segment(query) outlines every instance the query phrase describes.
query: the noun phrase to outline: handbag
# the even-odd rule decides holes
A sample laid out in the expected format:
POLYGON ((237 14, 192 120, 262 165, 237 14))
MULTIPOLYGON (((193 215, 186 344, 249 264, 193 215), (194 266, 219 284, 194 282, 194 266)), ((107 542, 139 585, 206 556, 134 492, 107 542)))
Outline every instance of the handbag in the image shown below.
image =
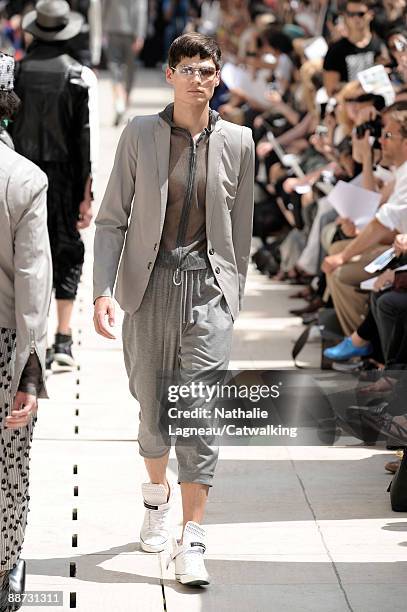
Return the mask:
POLYGON ((404 450, 402 459, 400 465, 389 486, 388 491, 390 491, 390 497, 392 510, 395 512, 407 512, 407 453, 405 448, 404 450))

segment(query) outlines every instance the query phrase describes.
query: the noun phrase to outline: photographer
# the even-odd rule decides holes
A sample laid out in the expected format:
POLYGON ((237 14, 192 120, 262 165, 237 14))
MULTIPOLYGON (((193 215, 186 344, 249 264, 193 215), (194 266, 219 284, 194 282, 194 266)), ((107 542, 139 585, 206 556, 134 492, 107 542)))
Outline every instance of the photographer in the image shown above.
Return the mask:
MULTIPOLYGON (((361 165, 361 188, 382 193, 381 204, 385 203, 392 193, 394 186, 394 179, 384 182, 378 175, 378 165, 385 168, 384 174, 391 173, 385 169, 392 165, 392 159, 386 159, 386 151, 382 152, 379 140, 382 127, 382 121, 379 109, 383 109, 384 101, 382 97, 365 94, 359 97, 354 101, 362 104, 371 99, 372 104, 359 109, 357 124, 352 132, 352 155, 355 162, 361 165)), ((346 238, 353 238, 358 235, 359 231, 351 220, 347 218, 338 218, 337 223, 346 238)))

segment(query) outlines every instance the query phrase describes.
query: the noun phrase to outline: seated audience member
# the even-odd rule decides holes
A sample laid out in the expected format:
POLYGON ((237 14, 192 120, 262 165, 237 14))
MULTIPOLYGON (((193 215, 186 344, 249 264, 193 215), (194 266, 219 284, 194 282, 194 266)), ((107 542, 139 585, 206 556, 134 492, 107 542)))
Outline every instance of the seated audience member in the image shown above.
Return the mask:
POLYGON ((360 232, 358 236, 349 242, 335 243, 332 248, 335 252, 325 258, 321 269, 327 274, 327 282, 337 315, 345 335, 349 336, 360 324, 366 312, 367 306, 367 297, 359 291, 360 282, 370 276, 364 269, 365 265, 392 244, 397 233, 407 233, 407 227, 397 227, 393 222, 395 211, 400 207, 400 221, 405 215, 403 204, 407 203, 407 103, 399 102, 385 110, 383 114, 384 124, 380 140, 383 151, 386 155, 387 159, 391 158, 395 168, 395 180, 392 193, 388 202, 381 207, 372 221, 360 232))
POLYGON ((357 74, 361 71, 372 67, 375 63, 375 59, 381 52, 384 46, 382 42, 376 35, 372 34, 370 26, 374 14, 369 0, 349 1, 345 3, 344 18, 348 34, 330 46, 324 60, 324 83, 329 96, 333 95, 340 87, 340 84, 357 79, 357 74))
POLYGON ((272 54, 276 61, 273 67, 273 76, 277 91, 283 96, 286 94, 291 82, 293 76, 294 66, 291 56, 293 49, 292 43, 289 37, 281 31, 276 30, 273 26, 267 34, 265 42, 266 42, 263 52, 272 54))

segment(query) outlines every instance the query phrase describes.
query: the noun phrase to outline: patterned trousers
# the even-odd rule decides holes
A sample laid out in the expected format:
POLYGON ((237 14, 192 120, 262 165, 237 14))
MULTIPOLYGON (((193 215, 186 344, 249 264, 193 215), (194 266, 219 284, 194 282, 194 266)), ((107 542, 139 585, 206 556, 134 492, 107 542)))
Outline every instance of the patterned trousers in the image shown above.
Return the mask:
POLYGON ((13 375, 16 334, 12 329, 0 328, 0 510, 0 520, 1 524, 0 537, 0 571, 13 569, 17 563, 22 548, 27 520, 29 497, 28 493, 29 481, 29 453, 32 441, 33 431, 37 416, 32 416, 28 425, 24 427, 15 429, 9 429, 5 427, 5 418, 11 414, 13 399, 11 391, 11 383, 13 375))

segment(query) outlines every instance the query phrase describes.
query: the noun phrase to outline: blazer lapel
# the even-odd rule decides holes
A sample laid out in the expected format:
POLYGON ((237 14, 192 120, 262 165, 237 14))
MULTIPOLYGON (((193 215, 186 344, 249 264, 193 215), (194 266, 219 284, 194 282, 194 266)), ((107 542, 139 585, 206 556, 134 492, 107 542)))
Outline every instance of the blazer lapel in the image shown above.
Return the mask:
POLYGON ((225 137, 220 128, 219 121, 215 125, 214 132, 209 136, 207 171, 206 194, 206 223, 207 233, 209 233, 210 229, 212 215, 216 199, 217 190, 219 183, 219 168, 223 152, 225 137))
POLYGON ((154 134, 156 151, 157 165, 159 182, 160 196, 160 236, 163 228, 165 217, 168 192, 168 171, 169 167, 170 145, 171 130, 169 125, 159 117, 156 125, 154 134))

